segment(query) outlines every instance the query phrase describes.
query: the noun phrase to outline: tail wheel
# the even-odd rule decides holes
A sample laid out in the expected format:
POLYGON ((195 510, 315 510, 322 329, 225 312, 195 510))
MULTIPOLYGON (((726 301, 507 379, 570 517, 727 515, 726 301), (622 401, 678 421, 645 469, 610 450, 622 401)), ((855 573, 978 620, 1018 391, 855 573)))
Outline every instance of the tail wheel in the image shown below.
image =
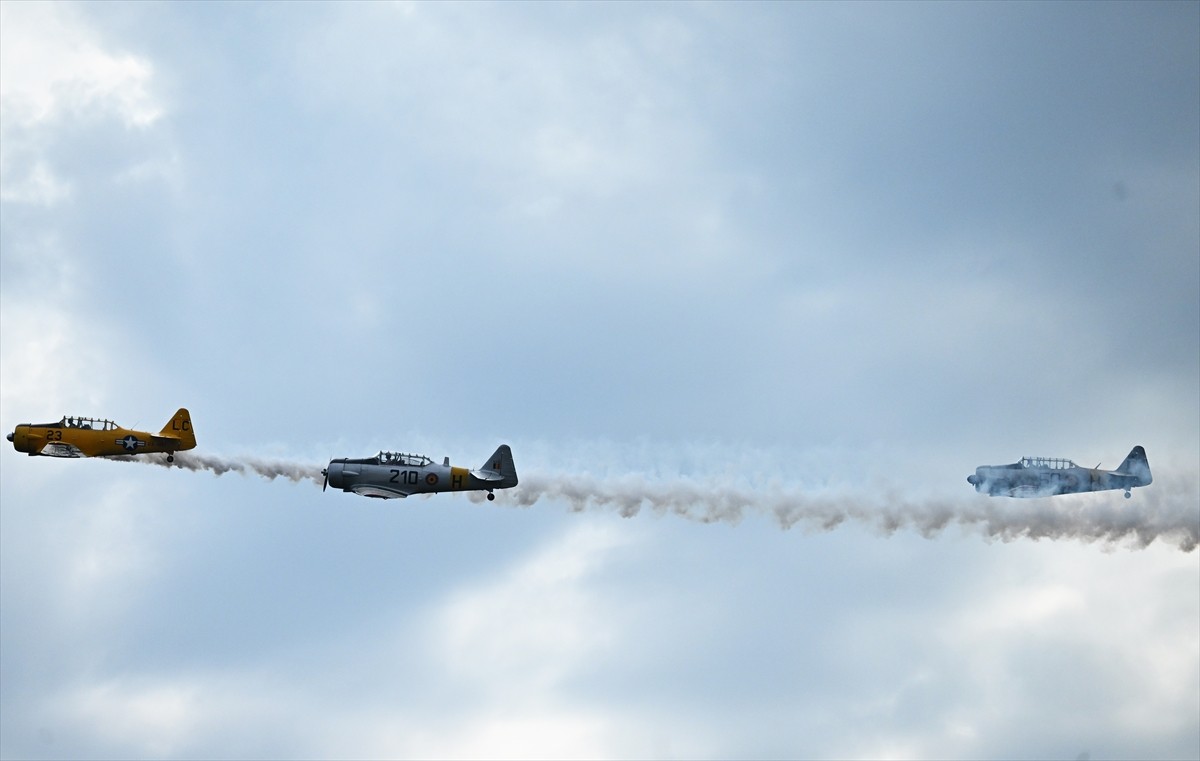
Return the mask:
POLYGON ((490 490, 487 495, 487 500, 490 501, 494 501, 495 497, 494 492, 493 494, 490 490))

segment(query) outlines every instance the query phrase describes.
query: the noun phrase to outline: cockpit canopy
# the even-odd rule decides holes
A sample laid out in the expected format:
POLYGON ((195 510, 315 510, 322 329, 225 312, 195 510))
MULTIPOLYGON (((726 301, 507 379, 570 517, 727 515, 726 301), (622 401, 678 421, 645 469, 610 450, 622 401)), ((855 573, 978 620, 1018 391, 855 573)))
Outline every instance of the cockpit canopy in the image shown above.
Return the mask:
POLYGON ((397 465, 409 467, 424 467, 429 465, 433 462, 430 458, 424 455, 382 451, 376 456, 380 465, 397 465))
POLYGON ((1021 466, 1027 468, 1037 467, 1041 468, 1058 469, 1069 469, 1078 467, 1074 462, 1066 459, 1058 458, 1032 457, 1024 457, 1020 462, 1021 466))
POLYGON ((105 419, 98 419, 76 416, 65 416, 60 423, 61 426, 66 428, 89 429, 107 431, 116 430, 118 427, 113 421, 105 419))

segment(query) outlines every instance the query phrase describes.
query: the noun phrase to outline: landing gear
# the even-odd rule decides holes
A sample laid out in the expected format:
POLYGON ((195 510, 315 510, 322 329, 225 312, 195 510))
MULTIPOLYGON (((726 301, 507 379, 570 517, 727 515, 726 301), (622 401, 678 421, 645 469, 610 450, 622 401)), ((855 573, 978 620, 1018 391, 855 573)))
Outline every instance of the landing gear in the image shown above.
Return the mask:
POLYGON ((1130 490, 1126 490, 1123 496, 1127 499, 1131 498, 1131 492, 1130 490))
POLYGON ((495 497, 494 492, 493 494, 490 490, 487 495, 487 500, 490 501, 494 501, 495 497))
POLYGON ((174 462, 174 458, 173 454, 169 453, 168 452, 167 459, 166 457, 168 463, 172 463, 174 462))

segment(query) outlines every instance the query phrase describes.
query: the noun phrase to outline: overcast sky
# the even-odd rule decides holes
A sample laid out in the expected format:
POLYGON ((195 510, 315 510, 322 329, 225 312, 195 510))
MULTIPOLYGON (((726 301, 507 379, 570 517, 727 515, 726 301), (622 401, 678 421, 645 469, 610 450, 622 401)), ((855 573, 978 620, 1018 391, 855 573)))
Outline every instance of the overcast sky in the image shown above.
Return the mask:
POLYGON ((180 405, 191 409, 201 454, 235 463, 254 457, 312 466, 390 448, 477 467, 502 441, 512 446, 522 485, 491 503, 458 495, 379 502, 301 482, 117 462, 0 456, 0 756, 7 758, 1194 758, 1200 755, 1200 103, 1200 3, 873 4, 4 3, 0 15, 0 428, 85 414, 157 431, 180 405), (1138 490, 1024 501, 978 496, 965 479, 978 466, 1044 454, 1114 468, 1136 444, 1146 447, 1156 481, 1138 490))

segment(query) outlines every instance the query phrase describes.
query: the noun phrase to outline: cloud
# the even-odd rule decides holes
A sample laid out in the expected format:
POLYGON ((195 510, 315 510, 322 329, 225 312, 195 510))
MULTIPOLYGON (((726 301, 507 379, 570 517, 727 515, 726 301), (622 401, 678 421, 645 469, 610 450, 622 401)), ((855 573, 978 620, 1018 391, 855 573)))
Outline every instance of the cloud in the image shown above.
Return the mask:
POLYGON ((152 91, 153 69, 149 62, 131 54, 111 51, 86 22, 75 6, 64 3, 6 3, 0 10, 0 108, 3 115, 0 158, 0 201, 52 207, 72 197, 73 191, 69 168, 60 166, 52 150, 53 131, 69 123, 114 119, 128 129, 146 129, 162 118, 164 110, 152 91))
POLYGON ((562 681, 598 650, 604 650, 611 638, 610 627, 616 625, 617 612, 605 609, 586 586, 599 564, 606 562, 630 538, 595 524, 586 524, 526 558, 496 579, 465 591, 444 606, 431 630, 435 648, 444 648, 443 669, 454 678, 477 684, 470 692, 494 691, 498 694, 515 694, 536 702, 545 701, 562 681))
POLYGON ((1196 4, 871 6, 868 13, 838 5, 133 4, 94 14, 90 6, 1 3, 4 99, 0 414, 10 423, 70 412, 152 418, 185 402, 200 420, 200 448, 171 468, 2 455, 0 756, 243 757, 518 755, 638 757, 1194 756, 1197 555, 1184 550, 1197 534, 1196 4), (452 495, 388 502, 320 492, 314 475, 324 458, 415 445, 470 462, 503 439, 514 445, 523 486, 486 506, 452 495), (1043 453, 1114 465, 1134 443, 1149 449, 1157 480, 1133 493, 1026 502, 978 497, 964 479, 978 465, 1043 453))
MULTIPOLYGON (((80 294, 68 274, 57 278, 56 286, 36 290, 37 296, 31 297, 23 293, 6 294, 0 315, 14 339, 5 341, 0 351, 3 364, 4 394, 0 398, 0 411, 8 422, 39 422, 65 413, 56 409, 63 406, 75 409, 71 414, 90 414, 78 408, 97 408, 105 405, 110 384, 116 381, 117 372, 107 351, 109 335, 58 305, 77 299, 80 294), (78 384, 78 377, 88 377, 91 383, 78 384), (51 410, 42 409, 47 403, 52 404, 51 410)), ((50 270, 54 268, 52 255, 41 258, 50 270)))
POLYGON ((1036 695, 1051 689, 1061 702, 1060 726, 1067 731, 1057 743, 1073 735, 1078 748, 1097 748, 1096 731, 1101 725, 1115 728, 1105 753, 1128 756, 1139 745, 1157 748, 1149 754, 1174 755, 1165 747, 1169 738, 1184 738, 1197 729, 1188 714, 1198 703, 1197 656, 1196 603, 1159 597, 1154 592, 1172 589, 1194 572, 1194 562, 1186 556, 1159 554, 1159 562, 1141 562, 1133 555, 1109 555, 1103 563, 1077 563, 1078 548, 1039 555, 1039 583, 1012 585, 1005 580, 1015 572, 996 568, 994 577, 982 579, 976 594, 947 615, 933 636, 959 659, 968 676, 982 691, 972 701, 977 730, 984 736, 994 735, 998 727, 1020 722, 1055 743, 1035 712, 1036 695))
POLYGON ((100 669, 92 675, 70 673, 20 710, 19 735, 5 731, 6 749, 24 748, 33 755, 126 754, 166 757, 205 756, 222 750, 239 755, 278 755, 281 735, 291 735, 296 753, 347 754, 363 757, 413 756, 531 758, 610 757, 620 739, 619 716, 573 697, 573 681, 608 656, 616 635, 628 626, 621 604, 595 585, 597 577, 630 544, 631 536, 594 524, 583 524, 555 536, 512 564, 447 590, 426 607, 384 609, 369 627, 349 629, 336 656, 320 641, 314 654, 304 644, 276 650, 251 664, 203 667, 203 657, 172 668, 100 669), (333 656, 317 663, 312 655, 333 656), (295 663, 308 662, 301 674, 295 663))
POLYGON ((22 3, 4 7, 3 70, 0 79, 5 95, 5 114, 10 123, 25 128, 89 112, 112 113, 128 126, 141 127, 151 125, 163 115, 162 106, 155 101, 150 88, 153 72, 148 61, 129 54, 110 52, 73 5, 59 3, 22 3))
POLYGON ((131 685, 118 682, 86 685, 64 698, 62 709, 74 719, 75 731, 89 731, 100 744, 133 749, 148 756, 167 757, 177 755, 195 735, 198 721, 205 711, 203 697, 196 689, 181 685, 131 685))

